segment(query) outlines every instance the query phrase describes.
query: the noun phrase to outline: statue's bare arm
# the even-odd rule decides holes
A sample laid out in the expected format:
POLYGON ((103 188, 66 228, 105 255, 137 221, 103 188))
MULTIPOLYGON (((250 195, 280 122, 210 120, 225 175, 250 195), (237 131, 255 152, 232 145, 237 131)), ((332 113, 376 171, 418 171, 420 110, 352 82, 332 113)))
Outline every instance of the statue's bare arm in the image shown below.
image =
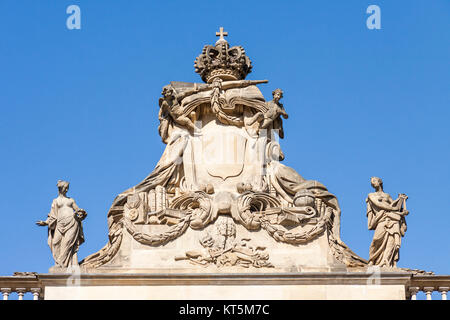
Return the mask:
POLYGON ((389 211, 395 211, 398 209, 394 207, 387 203, 386 202, 380 201, 380 198, 373 194, 369 194, 369 196, 368 197, 372 204, 378 208, 389 211))
POLYGON ((400 194, 399 193, 399 197, 395 200, 392 199, 390 195, 389 198, 389 199, 392 205, 395 209, 397 211, 403 215, 407 215, 408 213, 408 211, 407 210, 401 211, 403 203, 404 203, 403 200, 405 199, 406 195, 400 194))

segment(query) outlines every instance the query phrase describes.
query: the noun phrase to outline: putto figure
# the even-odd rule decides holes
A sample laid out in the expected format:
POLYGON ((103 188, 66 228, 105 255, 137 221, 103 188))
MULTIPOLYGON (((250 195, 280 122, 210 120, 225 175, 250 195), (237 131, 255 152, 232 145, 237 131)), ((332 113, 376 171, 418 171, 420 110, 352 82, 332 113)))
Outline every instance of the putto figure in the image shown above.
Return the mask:
POLYGON ((160 98, 159 103, 160 108, 159 115, 160 124, 159 128, 159 132, 162 137, 167 139, 168 134, 169 118, 177 123, 182 126, 187 126, 188 130, 194 131, 195 127, 194 123, 186 116, 183 113, 183 109, 178 102, 178 98, 176 94, 174 89, 169 85, 164 87, 162 92, 163 98, 160 98))
POLYGON ((58 190, 58 197, 53 200, 48 218, 44 221, 37 221, 36 224, 40 226, 48 226, 48 243, 55 261, 55 266, 61 268, 65 268, 73 266, 78 266, 78 261, 77 254, 79 247, 84 241, 82 225, 81 221, 84 220, 87 214, 85 210, 79 208, 73 199, 66 196, 69 186, 69 182, 58 180, 57 184, 58 190))
POLYGON ((383 191, 383 182, 381 178, 375 177, 371 177, 371 184, 375 191, 369 194, 366 200, 367 204, 368 230, 375 230, 373 240, 370 247, 369 256, 369 265, 375 265, 383 267, 391 267, 396 268, 399 257, 399 251, 401 243, 401 237, 403 237, 406 231, 406 224, 405 217, 409 212, 406 208, 406 200, 409 198, 404 194, 399 194, 398 199, 393 200, 390 195, 383 191))
POLYGON ((280 138, 284 139, 284 133, 282 123, 280 116, 283 116, 284 119, 288 119, 288 115, 284 108, 283 104, 279 102, 283 97, 283 91, 278 88, 272 92, 273 100, 267 102, 266 105, 267 109, 264 113, 260 112, 256 113, 253 117, 247 124, 251 125, 256 121, 260 121, 260 128, 267 129, 273 124, 273 128, 278 131, 280 138))

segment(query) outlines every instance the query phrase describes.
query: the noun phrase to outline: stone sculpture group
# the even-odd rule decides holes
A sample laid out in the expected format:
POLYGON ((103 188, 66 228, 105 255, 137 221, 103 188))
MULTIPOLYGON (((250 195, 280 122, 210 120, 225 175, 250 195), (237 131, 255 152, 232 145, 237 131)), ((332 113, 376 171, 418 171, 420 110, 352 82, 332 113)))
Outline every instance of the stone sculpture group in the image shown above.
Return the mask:
MULTIPOLYGON (((242 46, 230 47, 221 28, 219 40, 213 45, 205 46, 195 62, 195 69, 205 83, 172 82, 164 87, 159 102, 159 134, 167 146, 155 168, 142 182, 118 195, 108 212, 109 241, 104 248, 82 260, 79 265, 86 271, 110 267, 131 265, 128 258, 136 248, 162 253, 145 261, 160 268, 183 266, 225 268, 281 268, 282 262, 294 259, 290 252, 300 252, 303 245, 312 245, 320 242, 334 262, 349 267, 361 267, 372 265, 395 268, 399 257, 400 240, 406 229, 405 217, 408 213, 405 204, 407 197, 401 194, 395 201, 383 191, 382 181, 378 178, 370 179, 376 191, 367 197, 368 226, 375 231, 368 262, 351 251, 340 237, 340 207, 337 199, 321 182, 305 179, 293 169, 280 162, 285 158, 277 138, 284 138, 282 118, 287 119, 288 115, 280 101, 284 97, 281 89, 274 89, 272 100, 266 101, 256 85, 267 83, 267 80, 244 80, 253 67, 242 46), (182 236, 184 240, 181 248, 172 244, 182 236), (160 247, 168 250, 157 251, 160 247)), ((77 250, 84 240, 81 222, 86 216, 86 212, 78 207, 73 199, 67 197, 68 182, 58 181, 59 196, 54 200, 47 220, 37 222, 49 229, 49 243, 57 268, 63 268, 78 265, 77 250)))

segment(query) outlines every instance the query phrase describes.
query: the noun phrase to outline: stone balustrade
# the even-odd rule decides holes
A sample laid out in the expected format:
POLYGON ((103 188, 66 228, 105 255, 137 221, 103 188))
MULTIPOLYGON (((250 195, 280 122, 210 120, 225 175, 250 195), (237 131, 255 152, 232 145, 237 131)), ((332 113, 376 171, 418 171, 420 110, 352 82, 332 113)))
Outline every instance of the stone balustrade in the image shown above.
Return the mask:
POLYGON ((1 300, 12 300, 10 299, 24 300, 25 294, 31 292, 33 300, 41 300, 43 297, 43 291, 42 286, 37 276, 38 275, 27 275, 23 276, 19 275, 20 276, 0 276, 0 284, 1 300))
POLYGON ((24 296, 27 292, 31 292, 33 296, 33 300, 39 300, 40 298, 41 288, 29 288, 31 289, 23 288, 0 288, 2 296, 2 300, 9 300, 10 298, 11 293, 17 292, 18 300, 23 300, 24 296))
POLYGON ((447 295, 450 288, 450 276, 439 276, 426 275, 422 276, 412 276, 410 287, 409 285, 407 295, 411 300, 418 300, 418 294, 421 293, 425 294, 426 300, 432 300, 432 296, 434 292, 437 292, 442 300, 447 300, 447 295))
POLYGON ((426 296, 426 300, 432 300, 432 293, 436 291, 440 293, 442 298, 442 300, 447 300, 447 294, 450 288, 448 287, 409 287, 410 299, 413 300, 417 300, 417 294, 420 292, 424 292, 426 296))

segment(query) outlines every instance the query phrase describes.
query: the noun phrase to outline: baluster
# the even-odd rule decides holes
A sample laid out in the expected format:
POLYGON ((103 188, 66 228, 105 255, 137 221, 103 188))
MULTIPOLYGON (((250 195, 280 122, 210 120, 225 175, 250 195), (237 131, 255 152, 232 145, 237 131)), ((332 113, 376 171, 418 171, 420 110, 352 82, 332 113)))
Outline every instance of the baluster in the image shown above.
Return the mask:
POLYGON ((432 299, 431 295, 434 290, 434 287, 424 287, 423 290, 426 294, 426 298, 427 296, 426 300, 432 300, 432 299))
POLYGON ((24 288, 16 288, 15 292, 16 291, 18 295, 18 300, 23 300, 23 298, 24 294, 28 291, 24 288))
POLYGON ((447 300, 447 293, 450 288, 448 287, 439 287, 438 290, 441 294, 442 296, 442 300, 447 300))
POLYGON ((416 296, 419 291, 419 287, 410 287, 409 290, 411 296, 411 300, 417 300, 417 296, 416 296))
POLYGON ((39 297, 41 290, 40 288, 31 288, 30 292, 31 291, 33 295, 33 300, 39 300, 39 297))
POLYGON ((3 296, 3 300, 8 300, 9 294, 11 293, 11 289, 9 288, 1 288, 1 291, 3 296))

